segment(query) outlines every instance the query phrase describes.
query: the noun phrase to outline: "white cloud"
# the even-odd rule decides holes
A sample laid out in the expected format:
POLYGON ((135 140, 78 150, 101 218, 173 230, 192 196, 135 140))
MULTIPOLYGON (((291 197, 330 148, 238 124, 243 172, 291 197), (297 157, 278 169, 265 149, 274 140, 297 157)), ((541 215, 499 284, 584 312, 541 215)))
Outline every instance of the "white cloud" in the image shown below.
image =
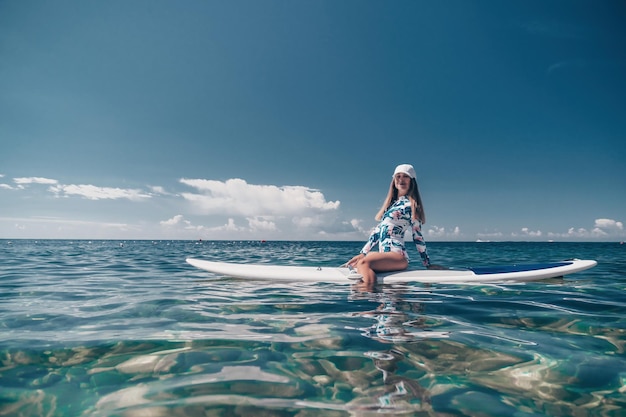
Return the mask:
MULTIPOLYGON (((49 185, 48 191, 54 193, 57 197, 62 196, 66 197, 73 196, 77 196, 92 200, 101 200, 106 199, 110 200, 123 199, 134 201, 138 201, 151 198, 151 195, 138 189, 128 189, 113 187, 101 187, 93 185, 81 184, 76 185, 72 184, 68 185, 59 183, 58 180, 42 177, 20 177, 12 179, 17 185, 15 188, 7 184, 0 184, 0 188, 5 189, 16 189, 25 190, 27 186, 32 184, 49 185)), ((152 187, 156 190, 163 187, 152 187)))
POLYGON ((476 235, 479 240, 488 239, 486 240, 495 239, 500 239, 503 237, 503 233, 498 231, 497 231, 492 232, 478 233, 476 235))
POLYGON ((41 177, 22 177, 18 178, 13 179, 16 184, 21 185, 35 184, 52 185, 58 184, 58 181, 54 179, 45 178, 41 177))
POLYGON ((301 228, 316 228, 322 226, 327 225, 327 221, 322 216, 318 215, 316 216, 300 216, 292 218, 292 222, 296 227, 301 228))
POLYGON ((168 192, 161 186, 149 186, 150 190, 155 194, 159 195, 170 196, 174 194, 168 192))
POLYGON ((226 224, 213 229, 215 230, 226 231, 239 231, 243 230, 242 228, 238 227, 235 223, 234 219, 230 218, 229 217, 227 224, 226 224))
POLYGON ((366 232, 362 225, 362 220, 358 219, 351 219, 349 223, 354 229, 362 232, 366 232))
POLYGON ((180 224, 184 222, 189 223, 188 221, 184 220, 184 219, 183 215, 176 215, 170 219, 164 221, 160 221, 161 226, 175 226, 180 224))
POLYGON ((427 235, 431 237, 441 237, 445 235, 445 229, 444 227, 432 226, 428 229, 427 235))
POLYGON ((233 218, 228 218, 227 223, 219 226, 211 227, 205 227, 201 229, 208 233, 210 237, 220 238, 224 238, 233 237, 232 233, 249 232, 248 228, 238 226, 233 218))
POLYGON ((527 227, 525 227, 521 229, 521 234, 519 235, 516 233, 512 233, 513 238, 514 237, 520 237, 518 236, 537 238, 542 236, 543 234, 540 230, 534 231, 531 230, 527 227))
MULTIPOLYGON (((202 218, 205 226, 193 226, 194 230, 200 231, 203 239, 318 239, 322 236, 327 239, 362 239, 362 233, 358 233, 354 226, 360 224, 356 219, 352 223, 336 219, 339 202, 328 202, 321 192, 304 187, 291 186, 285 187, 251 185, 242 180, 217 181, 181 179, 181 183, 195 187, 201 192, 194 194, 190 193, 180 194, 186 201, 190 202, 197 222, 202 218), (215 221, 224 215, 229 215, 227 224, 215 225, 215 221)), ((162 226, 168 225, 171 233, 177 231, 188 235, 191 227, 185 226, 182 214, 161 222, 162 226)))
POLYGON ((247 234, 251 232, 250 228, 242 227, 238 226, 233 218, 229 218, 226 224, 212 227, 198 226, 194 226, 188 221, 183 221, 187 226, 183 228, 188 232, 193 231, 195 236, 199 232, 210 239, 229 239, 234 238, 241 233, 247 234))
POLYGON ((194 238, 198 236, 198 232, 203 232, 208 229, 201 225, 193 225, 191 221, 185 219, 183 215, 178 214, 167 220, 161 221, 158 223, 162 226, 170 233, 182 233, 181 237, 190 237, 194 238))
POLYGON ((590 229, 581 227, 577 228, 573 227, 569 228, 566 233, 548 233, 549 238, 581 239, 609 239, 616 238, 623 239, 626 235, 624 232, 624 226, 622 222, 611 219, 599 218, 594 221, 594 226, 590 229))
POLYGON ((190 202, 201 212, 205 214, 220 214, 227 213, 249 217, 262 216, 291 216, 296 215, 304 217, 318 213, 336 210, 341 205, 339 201, 327 201, 320 191, 301 186, 289 186, 259 185, 249 184, 243 179, 231 179, 224 182, 204 179, 180 179, 181 183, 197 189, 199 193, 182 193, 183 198, 190 202))
POLYGON ((609 230, 620 231, 624 229, 623 223, 622 222, 611 219, 600 218, 595 220, 594 228, 597 228, 605 230, 609 230))
POLYGON ((609 235, 609 233, 608 233, 604 230, 600 228, 593 228, 588 236, 584 236, 586 237, 590 236, 589 235, 593 237, 599 237, 601 238, 610 236, 609 235))
POLYGON ((447 238, 459 238, 461 235, 460 228, 457 226, 452 229, 452 231, 448 231, 445 227, 441 227, 434 225, 428 228, 428 230, 425 234, 429 237, 438 238, 446 237, 447 238))
POLYGON ((179 214, 167 220, 161 221, 159 225, 175 230, 198 232, 202 232, 214 238, 224 238, 230 236, 227 234, 221 234, 221 232, 226 232, 230 233, 235 232, 242 232, 247 233, 259 231, 276 231, 276 225, 270 220, 262 218, 250 218, 246 219, 248 223, 248 227, 238 226, 233 218, 229 218, 226 224, 212 227, 208 227, 201 225, 193 225, 191 221, 185 219, 184 216, 179 214))
POLYGON ((571 229, 570 227, 565 235, 561 235, 557 234, 556 235, 560 237, 577 238, 587 238, 591 236, 591 232, 584 228, 577 228, 571 227, 571 229))
POLYGON ((114 200, 119 199, 127 199, 133 201, 138 201, 151 198, 150 195, 136 189, 127 189, 108 187, 100 187, 92 185, 87 185, 83 184, 77 185, 66 185, 60 184, 49 187, 49 190, 58 196, 79 196, 91 200, 95 200, 110 199, 114 200))
MULTIPOLYGON (((278 230, 277 226, 275 222, 268 218, 258 217, 251 218, 247 218, 248 224, 251 231, 274 231, 278 230)), ((233 219, 228 219, 231 220, 233 219)))

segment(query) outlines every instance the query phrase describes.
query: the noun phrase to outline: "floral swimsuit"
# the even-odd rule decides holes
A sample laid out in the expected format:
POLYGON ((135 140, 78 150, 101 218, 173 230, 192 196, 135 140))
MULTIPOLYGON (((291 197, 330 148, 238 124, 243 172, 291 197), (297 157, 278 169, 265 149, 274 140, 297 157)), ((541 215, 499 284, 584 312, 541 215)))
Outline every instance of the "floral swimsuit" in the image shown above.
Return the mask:
POLYGON ((406 251, 404 235, 407 230, 411 229, 413 241, 420 255, 424 266, 430 266, 430 261, 427 252, 425 243, 421 231, 421 223, 417 220, 412 220, 412 209, 410 201, 408 197, 402 196, 391 205, 385 212, 381 221, 375 228, 360 253, 366 254, 371 251, 374 246, 378 243, 380 252, 397 252, 402 254, 408 261, 409 257, 406 251))

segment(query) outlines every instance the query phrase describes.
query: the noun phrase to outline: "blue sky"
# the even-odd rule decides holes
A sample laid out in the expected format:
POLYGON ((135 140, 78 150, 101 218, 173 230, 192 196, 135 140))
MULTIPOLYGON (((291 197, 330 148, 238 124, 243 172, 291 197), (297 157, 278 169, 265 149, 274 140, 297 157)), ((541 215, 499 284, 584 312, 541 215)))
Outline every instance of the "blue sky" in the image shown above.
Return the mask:
POLYGON ((473 240, 625 240, 626 213, 626 6, 623 1, 370 1, 366 0, 102 1, 0 1, 0 238, 365 240, 387 190, 395 165, 408 162, 415 166, 427 216, 423 231, 427 241, 473 240))

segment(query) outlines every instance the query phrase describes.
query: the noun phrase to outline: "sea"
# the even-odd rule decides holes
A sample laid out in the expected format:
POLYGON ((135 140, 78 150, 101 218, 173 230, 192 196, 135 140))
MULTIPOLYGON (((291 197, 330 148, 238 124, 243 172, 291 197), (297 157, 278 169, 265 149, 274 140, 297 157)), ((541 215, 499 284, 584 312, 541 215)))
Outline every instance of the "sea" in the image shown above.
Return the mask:
POLYGON ((597 267, 565 277, 526 283, 488 284, 432 284, 380 285, 369 291, 351 284, 280 282, 233 279, 195 269, 184 261, 188 257, 225 261, 284 265, 339 266, 358 252, 364 242, 224 241, 0 240, 0 416, 228 417, 453 416, 501 417, 562 416, 626 416, 626 245, 615 242, 596 243, 524 242, 430 242, 428 248, 432 262, 451 267, 551 262, 574 258, 598 260, 597 267))

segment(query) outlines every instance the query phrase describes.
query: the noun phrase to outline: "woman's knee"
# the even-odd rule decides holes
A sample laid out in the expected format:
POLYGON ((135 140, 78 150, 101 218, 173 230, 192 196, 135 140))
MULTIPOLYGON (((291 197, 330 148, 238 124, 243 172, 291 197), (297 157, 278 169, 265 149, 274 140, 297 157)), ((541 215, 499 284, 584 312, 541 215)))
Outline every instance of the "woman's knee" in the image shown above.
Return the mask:
POLYGON ((371 267, 370 262, 371 258, 369 259, 366 257, 364 257, 357 262, 356 265, 357 268, 362 267, 372 268, 371 267))

